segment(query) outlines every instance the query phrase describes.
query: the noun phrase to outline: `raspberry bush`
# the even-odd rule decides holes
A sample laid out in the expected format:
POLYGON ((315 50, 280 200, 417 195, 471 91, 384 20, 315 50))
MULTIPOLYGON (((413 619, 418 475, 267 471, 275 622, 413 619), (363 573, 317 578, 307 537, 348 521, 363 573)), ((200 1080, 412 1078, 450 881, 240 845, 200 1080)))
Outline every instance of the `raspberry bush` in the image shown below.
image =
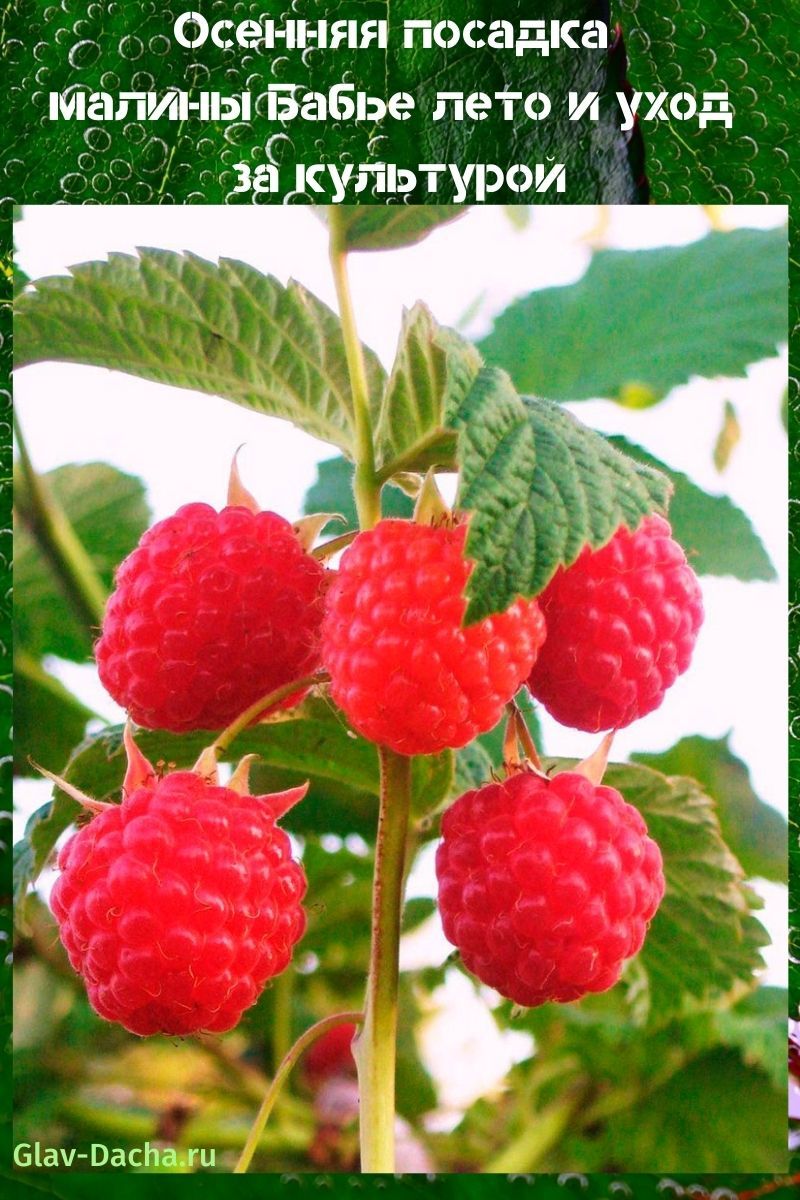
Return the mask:
MULTIPOLYGON (((351 252, 412 245, 453 214, 412 208, 383 216, 335 207, 327 216, 338 315, 298 282, 285 285, 247 265, 148 249, 24 288, 14 326, 19 367, 49 358, 102 366, 211 394, 285 421, 341 452, 321 462, 303 513, 262 511, 232 466, 226 504, 223 483, 236 444, 220 448, 217 503, 187 495, 178 510, 151 520, 140 482, 104 464, 71 464, 40 475, 19 428, 17 773, 48 777, 53 797, 31 816, 17 853, 20 1137, 54 1114, 53 1141, 82 1129, 135 1144, 143 1131, 170 1145, 215 1144, 218 1170, 666 1172, 722 1170, 734 1144, 742 1171, 780 1169, 785 993, 758 984, 766 939, 751 878, 785 882, 783 818, 759 800, 726 740, 685 733, 669 750, 624 753, 651 713, 688 710, 702 676, 704 575, 770 580, 775 571, 745 515, 629 441, 599 434, 563 401, 591 396, 659 398, 689 375, 733 371, 734 342, 711 286, 726 266, 718 234, 690 248, 716 349, 687 337, 684 362, 638 347, 610 346, 605 377, 594 361, 537 378, 519 330, 531 306, 575 352, 586 303, 584 283, 514 302, 479 346, 439 323, 421 302, 403 315, 395 360, 388 368, 359 340, 347 269, 351 252), (471 1017, 429 1027, 449 994, 469 995, 506 1066, 500 1091, 463 1101, 456 1126, 442 1134, 446 1089, 434 1069, 437 1045, 471 1017), (126 722, 104 724, 49 671, 53 660, 90 664, 126 722)), ((781 340, 774 318, 753 307, 762 346, 781 340)), ((619 261, 619 288, 636 288, 619 261)), ((775 252, 766 232, 760 262, 775 252)))

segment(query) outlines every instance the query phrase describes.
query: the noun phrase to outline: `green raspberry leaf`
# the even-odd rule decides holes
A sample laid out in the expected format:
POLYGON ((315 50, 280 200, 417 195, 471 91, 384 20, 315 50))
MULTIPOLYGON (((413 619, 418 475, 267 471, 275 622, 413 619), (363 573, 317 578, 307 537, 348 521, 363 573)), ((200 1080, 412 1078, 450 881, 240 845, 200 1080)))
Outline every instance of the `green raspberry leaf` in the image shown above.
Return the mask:
POLYGON ((506 374, 494 368, 483 368, 451 419, 460 433, 458 506, 472 514, 466 552, 477 562, 468 585, 469 602, 467 620, 472 622, 504 609, 518 596, 535 596, 545 587, 559 566, 572 563, 586 544, 596 548, 606 543, 621 524, 634 528, 647 513, 666 510, 671 486, 663 474, 633 462, 557 404, 542 399, 518 396, 506 374))
POLYGON ((770 230, 739 229, 728 233, 714 232, 687 246, 630 251, 606 250, 595 253, 584 276, 575 284, 538 290, 511 304, 496 320, 493 329, 478 345, 488 363, 507 369, 517 389, 561 401, 580 400, 596 397, 625 398, 632 390, 654 402, 693 376, 743 376, 748 365, 774 354, 787 337, 787 230, 783 227, 770 230), (680 319, 665 320, 665 305, 674 309, 680 319))
POLYGON ((723 838, 738 858, 747 874, 780 883, 787 883, 787 825, 783 816, 774 808, 760 800, 752 786, 747 765, 730 750, 728 737, 716 739, 696 735, 684 738, 669 749, 659 753, 638 753, 631 756, 635 761, 667 775, 690 776, 715 801, 723 838))
MULTIPOLYGON (((109 367, 154 381, 221 396, 253 410, 283 418, 351 455, 354 441, 354 418, 345 350, 338 316, 297 282, 291 280, 287 286, 243 263, 223 258, 217 265, 196 256, 143 248, 137 255, 111 254, 108 260, 73 267, 70 276, 41 279, 15 302, 15 366, 51 359, 109 367)), ((383 370, 373 352, 364 349, 369 387, 378 396, 383 382, 383 370)))
MULTIPOLYGON (((619 1106, 600 1126, 593 1138, 589 1130, 568 1136, 558 1150, 587 1171, 604 1171, 606 1162, 621 1163, 627 1172, 669 1171, 698 1173, 717 1184, 730 1178, 709 1172, 770 1170, 779 1173, 785 1172, 785 1109, 786 1105, 785 1086, 778 1088, 761 1068, 745 1063, 736 1048, 718 1047, 689 1060, 675 1073, 651 1069, 650 1087, 642 1080, 641 1101, 619 1106), (715 1134, 710 1130, 724 1130, 724 1135, 715 1134)), ((654 1196, 668 1191, 677 1183, 665 1180, 654 1186, 654 1196)), ((679 1054, 675 1047, 663 1047, 667 1057, 679 1054)))
POLYGON ((738 1049, 745 1063, 758 1066, 767 1073, 776 1089, 782 1091, 786 1085, 786 1022, 788 995, 786 989, 762 985, 734 1007, 714 1013, 711 1020, 721 1043, 738 1049))
MULTIPOLYGON (((134 547, 151 520, 141 480, 104 463, 69 464, 43 474, 43 479, 60 505, 92 561, 103 584, 110 591, 116 567, 134 547)), ((15 540, 15 646, 34 658, 51 654, 77 662, 89 661, 96 632, 87 628, 72 610, 58 570, 53 567, 37 541, 37 523, 24 478, 14 477, 15 540)))
POLYGON ((746 514, 725 495, 715 495, 705 491, 684 474, 668 466, 641 447, 620 436, 610 436, 609 442, 629 457, 666 475, 674 488, 669 510, 669 518, 674 537, 683 547, 694 570, 700 575, 731 576, 743 581, 775 581, 777 573, 763 544, 746 514))
POLYGON ((49 764, 53 770, 60 770, 67 761, 74 746, 83 738, 88 720, 96 715, 76 697, 36 659, 18 647, 14 656, 14 725, 13 762, 15 775, 36 776, 36 770, 31 760, 49 764))
POLYGON ((446 414, 458 405, 481 367, 480 356, 465 340, 452 331, 439 327, 426 307, 419 302, 409 312, 405 312, 395 360, 385 390, 375 430, 377 468, 384 478, 401 470, 423 472, 432 466, 453 468, 456 460, 456 436, 447 426, 446 414))
POLYGON ((635 527, 648 512, 666 510, 671 485, 663 474, 628 457, 557 404, 533 397, 520 398, 505 372, 482 366, 479 354, 457 332, 439 327, 424 305, 418 304, 406 315, 377 423, 378 469, 381 480, 406 471, 422 472, 432 466, 461 473, 456 507, 471 514, 467 553, 477 562, 468 586, 470 622, 504 609, 518 596, 530 597, 542 590, 558 567, 573 562, 585 544, 598 547, 606 543, 621 524, 635 527))
POLYGON ((743 870, 723 839, 714 802, 696 781, 680 776, 666 776, 640 765, 610 767, 603 782, 615 788, 644 816, 650 836, 657 842, 663 856, 667 891, 631 971, 629 1000, 636 1018, 658 1024, 680 1014, 723 1005, 727 998, 755 985, 755 974, 763 965, 759 950, 770 938, 751 912, 760 903, 745 883, 743 870))

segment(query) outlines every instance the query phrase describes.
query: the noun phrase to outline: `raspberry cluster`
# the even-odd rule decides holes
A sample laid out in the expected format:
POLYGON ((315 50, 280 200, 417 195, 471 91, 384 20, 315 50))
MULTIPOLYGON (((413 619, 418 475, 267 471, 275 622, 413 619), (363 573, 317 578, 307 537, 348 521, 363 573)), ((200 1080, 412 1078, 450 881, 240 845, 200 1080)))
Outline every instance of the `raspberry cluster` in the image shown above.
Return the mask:
MULTIPOLYGON (((255 510, 246 499, 220 511, 193 503, 152 527, 119 569, 96 650, 100 678, 140 725, 179 732, 227 725, 268 692, 292 684, 325 665, 333 699, 360 734, 405 756, 463 746, 494 725, 524 682, 558 720, 585 731, 617 728, 654 709, 690 658, 703 615, 698 583, 663 518, 649 516, 634 532, 621 528, 601 551, 586 550, 535 599, 518 599, 504 611, 465 627, 466 589, 473 565, 465 554, 467 526, 447 519, 433 526, 387 518, 354 539, 331 578, 283 517, 255 510)), ((304 927, 305 877, 276 821, 286 807, 280 797, 250 796, 237 773, 227 788, 195 769, 158 778, 125 735, 132 760, 121 805, 104 807, 63 847, 51 905, 72 965, 84 978, 96 1012, 138 1034, 228 1030, 257 998, 267 981, 285 968, 304 927)), ((550 779, 522 768, 505 780, 466 793, 445 813, 437 856, 440 910, 445 932, 475 976, 523 1006, 566 1001, 613 986, 626 960, 637 953, 664 891, 661 856, 639 813, 616 792, 572 771, 550 779)), ((308 1056, 308 1073, 351 1065, 352 1026, 341 1026, 308 1056)))
POLYGON ((51 894, 51 907, 72 966, 85 980, 90 1001, 98 1014, 136 1034, 184 1035, 200 1031, 222 1032, 233 1027, 259 996, 268 980, 285 969, 306 922, 301 903, 307 885, 302 867, 292 860, 288 836, 277 826, 270 796, 242 795, 226 787, 212 786, 194 772, 180 771, 137 787, 119 803, 105 808, 66 842, 58 855, 59 876, 51 894))
POLYGON ((661 855, 639 812, 610 787, 596 786, 577 772, 566 772, 549 779, 525 770, 504 781, 465 793, 445 812, 436 860, 440 911, 445 935, 459 950, 466 967, 482 981, 522 1006, 534 1007, 549 1001, 565 1003, 609 988, 618 981, 624 961, 637 954, 665 890, 661 855))
MULTIPOLYGON (((273 512, 254 512, 242 506, 230 506, 218 512, 205 503, 188 504, 147 531, 138 546, 120 566, 95 651, 100 678, 111 695, 139 725, 178 732, 222 728, 262 696, 315 670, 319 663, 319 631, 323 607, 324 568, 304 550, 290 523, 273 512)), ((300 698, 294 694, 277 707, 291 706, 300 698)))
POLYGON ((386 518, 373 529, 360 534, 345 554, 328 595, 322 630, 322 657, 331 677, 332 696, 361 734, 404 755, 428 754, 462 746, 498 723, 504 708, 528 676, 545 637, 545 623, 536 600, 516 600, 506 611, 466 627, 462 624, 466 609, 465 589, 472 565, 463 553, 467 530, 464 525, 434 527, 386 518))

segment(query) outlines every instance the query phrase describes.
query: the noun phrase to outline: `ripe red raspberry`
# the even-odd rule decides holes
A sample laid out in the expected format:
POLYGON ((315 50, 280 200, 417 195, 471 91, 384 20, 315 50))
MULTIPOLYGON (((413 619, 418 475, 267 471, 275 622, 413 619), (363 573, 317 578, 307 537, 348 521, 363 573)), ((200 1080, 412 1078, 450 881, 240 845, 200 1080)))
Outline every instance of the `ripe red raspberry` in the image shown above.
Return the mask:
POLYGON ((546 631, 537 602, 516 600, 506 611, 464 628, 462 622, 466 608, 464 590, 472 565, 464 556, 466 526, 431 526, 386 518, 373 529, 360 534, 344 554, 336 579, 329 590, 322 635, 322 659, 331 676, 333 698, 364 737, 407 755, 431 753, 462 746, 498 723, 504 706, 528 676, 546 631))
POLYGON ((634 533, 622 526, 607 545, 594 552, 586 547, 572 566, 560 569, 538 599, 547 623, 548 636, 528 682, 532 693, 557 720, 568 727, 594 732, 624 727, 660 706, 667 688, 688 668, 703 615, 701 589, 680 545, 671 538, 669 524, 656 514, 645 519, 634 533))
MULTIPOLYGON (((279 515, 231 505, 218 512, 206 504, 189 504, 148 530, 117 572, 116 589, 109 600, 96 653, 100 678, 112 697, 142 726, 179 732, 222 728, 261 696, 315 670, 319 663, 319 628, 322 616, 324 568, 303 548, 291 525, 279 515)), ((299 699, 296 695, 276 707, 288 707, 299 699)))
POLYGON ((459 950, 466 967, 483 982, 522 1006, 533 1007, 549 1001, 569 1002, 589 992, 602 992, 617 982, 625 960, 637 954, 664 892, 661 854, 655 842, 648 837, 644 819, 614 788, 595 785, 576 771, 563 773, 549 779, 524 771, 461 796, 444 815, 436 861, 440 911, 445 935, 459 950))
POLYGON ((314 1043, 308 1050, 304 1057, 303 1064, 304 1073, 309 1082, 318 1083, 325 1079, 335 1075, 356 1075, 356 1066, 351 1045, 357 1032, 357 1026, 352 1023, 344 1023, 331 1029, 314 1043))
POLYGON ((84 977, 91 1005, 102 1018, 120 1023, 131 1033, 184 1035, 200 1031, 222 1032, 235 1026, 244 1010, 254 1004, 268 980, 285 969, 306 924, 301 902, 307 886, 302 866, 292 860, 289 838, 274 822, 306 789, 270 796, 252 796, 211 784, 193 772, 177 771, 159 780, 151 775, 115 805, 106 806, 63 845, 57 861, 61 873, 51 893, 51 907, 72 966, 84 977))

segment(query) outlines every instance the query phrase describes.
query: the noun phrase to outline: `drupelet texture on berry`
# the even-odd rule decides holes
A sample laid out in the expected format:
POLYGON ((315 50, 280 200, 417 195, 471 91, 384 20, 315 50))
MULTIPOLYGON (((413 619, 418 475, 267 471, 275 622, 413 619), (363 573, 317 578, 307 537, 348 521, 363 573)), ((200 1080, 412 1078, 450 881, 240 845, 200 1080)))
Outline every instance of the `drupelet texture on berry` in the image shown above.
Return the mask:
POLYGON ((538 599, 547 623, 548 638, 530 674, 530 691, 558 721, 566 726, 591 732, 621 728, 657 708, 675 679, 688 668, 703 616, 701 589, 680 545, 672 538, 669 523, 655 514, 645 519, 633 533, 622 526, 608 544, 595 552, 586 547, 572 566, 560 569, 538 599))
MULTIPOLYGON (((222 728, 265 694, 314 671, 319 664, 319 630, 323 610, 324 568, 304 550, 290 523, 273 512, 254 512, 242 506, 229 506, 218 512, 206 504, 189 504, 148 530, 117 572, 116 589, 109 600, 96 653, 100 678, 107 690, 139 725, 178 732, 222 728)), ((297 695, 284 700, 283 707, 297 702, 297 695)))
POLYGON ((303 868, 292 859, 289 839, 275 821, 306 789, 270 796, 252 796, 211 784, 194 772, 178 771, 159 779, 151 775, 115 805, 106 806, 66 842, 58 856, 59 875, 51 895, 51 907, 72 966, 84 978, 91 1004, 98 1014, 136 1034, 186 1035, 200 1031, 222 1032, 233 1027, 259 996, 267 981, 284 970, 306 925, 301 901, 307 888, 303 868))
POLYGON ((497 723, 505 705, 527 678, 546 631, 537 602, 517 600, 504 612, 462 628, 466 607, 465 588, 472 565, 464 556, 466 526, 433 526, 386 518, 372 530, 361 533, 347 550, 328 594, 322 637, 323 662, 331 676, 333 697, 359 732, 372 741, 406 755, 425 754, 462 746, 497 723))
POLYGON ((639 812, 610 787, 596 786, 578 772, 565 772, 550 779, 522 770, 501 783, 490 784, 461 796, 444 815, 436 862, 439 907, 445 936, 459 949, 465 965, 478 979, 522 1006, 533 1007, 549 1001, 570 1002, 590 992, 602 992, 617 983, 624 961, 637 954, 665 890, 661 855, 639 812))

